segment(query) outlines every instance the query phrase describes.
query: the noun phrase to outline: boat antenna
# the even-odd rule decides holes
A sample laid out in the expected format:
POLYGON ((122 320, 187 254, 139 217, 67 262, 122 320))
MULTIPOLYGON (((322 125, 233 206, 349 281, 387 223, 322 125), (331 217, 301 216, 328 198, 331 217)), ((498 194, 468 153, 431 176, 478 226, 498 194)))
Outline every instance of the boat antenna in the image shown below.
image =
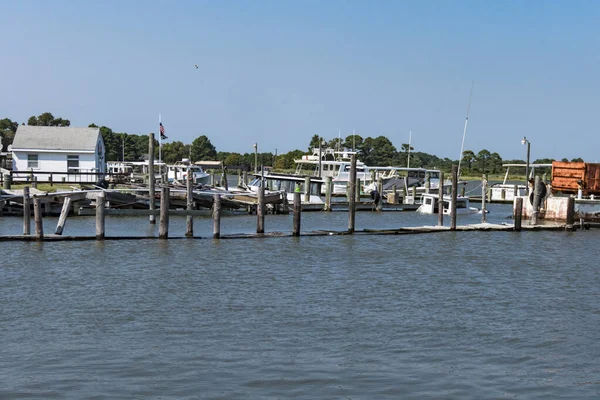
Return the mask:
POLYGON ((457 176, 460 177, 460 168, 463 155, 464 144, 467 130, 467 127, 470 110, 474 81, 472 81, 472 84, 470 92, 468 105, 464 128, 462 140, 461 147, 457 172, 457 176))
POLYGON ((410 154, 411 142, 412 130, 409 130, 409 136, 408 149, 407 164, 407 168, 410 168, 410 154))

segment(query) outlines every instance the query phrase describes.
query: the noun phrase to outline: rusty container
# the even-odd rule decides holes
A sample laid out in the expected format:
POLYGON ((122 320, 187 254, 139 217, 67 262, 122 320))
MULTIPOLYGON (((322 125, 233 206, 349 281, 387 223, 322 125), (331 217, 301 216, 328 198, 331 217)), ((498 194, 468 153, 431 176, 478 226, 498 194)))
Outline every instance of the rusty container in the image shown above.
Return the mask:
POLYGON ((552 166, 552 190, 556 192, 569 193, 577 193, 580 186, 584 196, 592 194, 596 195, 600 193, 600 164, 596 163, 576 162, 571 162, 553 161, 552 166))

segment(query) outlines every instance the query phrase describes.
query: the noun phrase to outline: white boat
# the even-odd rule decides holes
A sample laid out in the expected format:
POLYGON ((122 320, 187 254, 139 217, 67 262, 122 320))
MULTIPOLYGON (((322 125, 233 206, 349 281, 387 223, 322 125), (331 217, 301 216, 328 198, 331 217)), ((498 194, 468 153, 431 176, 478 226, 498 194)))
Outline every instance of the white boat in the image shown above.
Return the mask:
POLYGON ((315 178, 311 178, 311 182, 308 195, 308 203, 305 185, 305 178, 303 177, 287 174, 281 174, 266 172, 262 174, 255 174, 255 178, 246 187, 253 192, 257 192, 263 184, 267 193, 276 192, 286 192, 286 196, 288 203, 292 204, 294 200, 294 193, 299 190, 301 194, 301 202, 304 204, 323 204, 324 202, 320 195, 322 186, 324 182, 322 179, 315 178))
MULTIPOLYGON (((149 167, 149 163, 146 159, 145 161, 107 161, 107 167, 108 175, 110 181, 119 183, 130 182, 143 182, 147 178, 149 167), (111 174, 120 174, 116 176, 111 174)), ((160 180, 160 168, 165 164, 160 162, 154 162, 154 174, 156 180, 160 180)))
MULTIPOLYGON (((503 164, 506 170, 503 182, 490 185, 490 202, 501 202, 512 203, 516 197, 523 197, 528 195, 528 189, 526 185, 522 183, 517 183, 515 184, 507 182, 508 180, 510 168, 526 168, 528 164, 503 164)), ((528 180, 535 175, 535 168, 551 168, 553 164, 529 164, 529 175, 528 180)))
POLYGON ((184 159, 173 164, 166 164, 168 182, 172 183, 173 182, 185 183, 187 178, 188 170, 192 173, 192 181, 194 185, 205 184, 210 184, 210 174, 205 171, 201 166, 190 163, 190 159, 184 159))
MULTIPOLYGON (((425 214, 437 214, 440 201, 439 200, 439 195, 432 193, 425 193, 421 195, 421 204, 416 211, 425 214)), ((457 196, 456 205, 456 214, 468 214, 481 213, 480 209, 470 206, 469 197, 465 196, 457 196)), ((448 195, 443 195, 442 199, 443 213, 446 214, 451 214, 452 197, 448 195)))

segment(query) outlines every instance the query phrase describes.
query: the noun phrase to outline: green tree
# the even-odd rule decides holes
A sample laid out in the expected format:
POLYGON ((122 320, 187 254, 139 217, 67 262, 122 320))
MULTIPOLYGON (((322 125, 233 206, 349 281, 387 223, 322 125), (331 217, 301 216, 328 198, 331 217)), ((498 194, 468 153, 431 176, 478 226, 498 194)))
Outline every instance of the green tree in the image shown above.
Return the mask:
POLYGON ((7 118, 3 118, 5 119, 0 120, 0 151, 6 152, 9 145, 13 143, 14 138, 16 131, 18 127, 18 122, 12 121, 7 118))
POLYGON ((343 147, 346 149, 350 149, 354 151, 356 151, 363 145, 364 139, 359 135, 354 134, 352 135, 347 136, 343 143, 343 147))
POLYGON ((31 116, 28 120, 27 125, 34 126, 51 126, 66 127, 70 126, 70 120, 61 118, 56 118, 49 112, 45 112, 36 117, 37 116, 31 116))
POLYGON ((228 166, 237 165, 244 165, 245 163, 244 159, 242 155, 238 153, 230 153, 225 159, 224 161, 224 165, 228 166))
POLYGON ((488 150, 484 149, 477 153, 476 160, 479 172, 482 173, 487 173, 488 171, 490 160, 491 153, 488 150))
POLYGON ((202 135, 193 140, 191 147, 191 157, 193 162, 197 161, 208 160, 215 160, 217 156, 217 152, 215 148, 210 141, 206 135, 202 135))
POLYGON ((502 171, 502 167, 503 161, 501 157, 497 152, 494 152, 490 154, 489 163, 490 161, 490 169, 492 174, 496 174, 501 171, 502 171))
POLYGON ((470 175, 472 172, 472 166, 475 160, 476 160, 476 156, 474 152, 470 150, 465 150, 463 153, 461 162, 464 167, 465 165, 470 175))
POLYGON ((162 144, 162 160, 166 163, 172 164, 181 161, 185 158, 189 158, 190 145, 186 145, 180 141, 175 141, 171 142, 162 144))
POLYGON ((584 160, 582 158, 578 157, 579 158, 574 158, 570 161, 573 162, 584 162, 584 160))

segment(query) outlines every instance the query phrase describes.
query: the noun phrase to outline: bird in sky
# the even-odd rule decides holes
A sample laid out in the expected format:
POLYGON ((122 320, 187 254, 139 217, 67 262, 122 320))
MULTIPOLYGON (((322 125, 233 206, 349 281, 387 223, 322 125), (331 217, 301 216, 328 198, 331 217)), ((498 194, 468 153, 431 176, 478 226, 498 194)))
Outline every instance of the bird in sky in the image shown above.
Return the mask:
POLYGON ((198 65, 196 64, 195 63, 195 68, 198 69, 198 65))

